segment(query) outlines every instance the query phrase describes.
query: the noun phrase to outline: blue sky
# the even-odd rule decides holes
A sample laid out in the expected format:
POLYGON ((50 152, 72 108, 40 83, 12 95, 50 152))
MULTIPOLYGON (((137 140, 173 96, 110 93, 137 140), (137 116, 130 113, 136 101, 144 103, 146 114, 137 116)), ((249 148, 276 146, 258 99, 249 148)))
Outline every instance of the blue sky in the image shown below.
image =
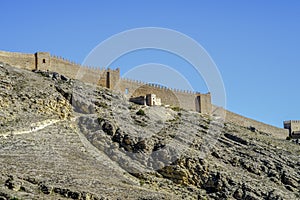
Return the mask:
MULTIPOLYGON (((172 29, 187 35, 195 40, 204 47, 216 64, 223 78, 227 97, 227 108, 232 111, 263 122, 282 127, 282 121, 290 119, 300 119, 299 92, 300 81, 299 77, 300 67, 300 1, 292 0, 287 1, 265 0, 242 1, 234 0, 218 1, 212 0, 208 1, 167 1, 137 1, 133 0, 125 1, 72 1, 68 0, 60 1, 55 0, 49 1, 12 1, 1 1, 0 18, 1 31, 0 44, 0 50, 27 52, 47 51, 74 61, 81 63, 92 49, 104 40, 115 34, 130 29, 144 27, 160 27, 172 29)), ((151 62, 166 64, 170 66, 178 64, 176 70, 181 71, 178 63, 183 62, 163 53, 146 51, 141 54, 123 56, 115 64, 126 70, 131 65, 138 65, 151 62)), ((198 90, 207 90, 199 78, 199 86, 192 85, 198 90)))

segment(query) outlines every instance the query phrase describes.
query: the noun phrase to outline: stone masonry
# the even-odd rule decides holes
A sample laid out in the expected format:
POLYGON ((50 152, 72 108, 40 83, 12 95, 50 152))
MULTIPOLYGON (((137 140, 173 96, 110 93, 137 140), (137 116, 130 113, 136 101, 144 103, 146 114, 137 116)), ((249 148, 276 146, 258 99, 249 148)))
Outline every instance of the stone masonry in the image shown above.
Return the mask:
MULTIPOLYGON (((149 94, 155 94, 157 98, 161 99, 161 104, 164 105, 178 106, 184 109, 198 112, 202 114, 212 115, 215 109, 211 102, 211 93, 203 94, 196 92, 177 90, 179 89, 172 89, 153 84, 144 83, 140 81, 124 79, 120 77, 120 69, 118 68, 114 70, 110 69, 85 66, 80 65, 60 57, 50 55, 48 52, 38 52, 34 54, 17 53, 13 52, 0 51, 0 61, 15 67, 21 68, 34 71, 35 70, 53 71, 71 78, 80 80, 84 82, 101 86, 117 91, 123 94, 128 98, 144 96, 145 97, 149 94)), ((287 130, 268 125, 225 110, 226 117, 225 121, 244 126, 254 126, 258 130, 271 134, 276 137, 285 138, 287 134, 287 130)), ((292 128, 293 133, 297 133, 300 129, 292 128)), ((291 127, 295 127, 296 127, 295 123, 291 123, 291 127)))
POLYGON ((300 120, 291 120, 287 121, 284 121, 284 128, 289 130, 289 135, 291 138, 295 138, 299 139, 300 137, 300 120))

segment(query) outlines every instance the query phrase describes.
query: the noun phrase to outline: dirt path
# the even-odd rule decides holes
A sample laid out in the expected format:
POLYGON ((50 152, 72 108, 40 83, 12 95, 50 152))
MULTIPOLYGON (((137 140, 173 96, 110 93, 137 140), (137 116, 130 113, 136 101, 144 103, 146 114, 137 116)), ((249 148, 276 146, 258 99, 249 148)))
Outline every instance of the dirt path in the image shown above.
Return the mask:
POLYGON ((54 119, 48 119, 40 122, 34 123, 33 123, 29 126, 30 127, 26 129, 13 131, 2 134, 0 135, 6 137, 10 135, 14 135, 23 134, 32 133, 43 129, 47 127, 60 121, 62 120, 54 119))

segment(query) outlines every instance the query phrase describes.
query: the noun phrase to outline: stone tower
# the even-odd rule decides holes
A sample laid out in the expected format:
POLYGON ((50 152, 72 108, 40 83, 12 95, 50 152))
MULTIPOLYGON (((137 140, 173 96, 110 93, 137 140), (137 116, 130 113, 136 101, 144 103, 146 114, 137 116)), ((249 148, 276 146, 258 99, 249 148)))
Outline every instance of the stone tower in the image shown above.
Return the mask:
POLYGON ((50 53, 46 52, 39 52, 35 53, 35 66, 36 70, 49 70, 51 65, 50 53))
POLYGON ((198 94, 196 98, 196 110, 201 113, 207 114, 211 114, 212 110, 211 98, 211 94, 209 93, 205 94, 198 94))
POLYGON ((99 80, 98 85, 111 89, 114 89, 117 84, 118 84, 120 77, 120 70, 118 67, 116 70, 108 69, 104 71, 105 72, 101 74, 99 80))
POLYGON ((284 128, 289 130, 289 134, 291 138, 300 138, 300 120, 291 120, 287 121, 284 121, 284 128))

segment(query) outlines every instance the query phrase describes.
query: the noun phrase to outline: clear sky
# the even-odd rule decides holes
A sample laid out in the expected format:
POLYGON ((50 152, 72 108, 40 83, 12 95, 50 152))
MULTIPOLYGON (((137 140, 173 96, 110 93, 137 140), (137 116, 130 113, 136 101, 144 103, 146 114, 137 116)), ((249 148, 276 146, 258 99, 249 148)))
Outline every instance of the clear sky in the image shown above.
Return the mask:
MULTIPOLYGON (((300 1, 294 0, 283 1, 271 0, 254 0, 250 1, 236 0, 219 1, 215 0, 176 1, 163 0, 141 1, 136 0, 85 1, 58 0, 46 1, 31 0, 23 1, 10 0, 0 2, 0 49, 3 50, 33 53, 37 51, 48 51, 52 54, 62 56, 71 60, 81 63, 92 49, 104 40, 115 34, 130 29, 144 27, 160 27, 172 29, 187 35, 195 40, 205 48, 216 64, 223 78, 227 97, 227 109, 243 115, 263 122, 282 127, 282 121, 290 119, 300 119, 299 91, 300 83, 300 1)), ((178 61, 163 53, 145 51, 142 57, 139 53, 122 57, 114 64, 124 68, 145 63, 153 62, 171 65, 178 61), (168 59, 171 63, 165 63, 168 59)), ((195 86, 197 90, 207 90, 204 88, 195 86)))

